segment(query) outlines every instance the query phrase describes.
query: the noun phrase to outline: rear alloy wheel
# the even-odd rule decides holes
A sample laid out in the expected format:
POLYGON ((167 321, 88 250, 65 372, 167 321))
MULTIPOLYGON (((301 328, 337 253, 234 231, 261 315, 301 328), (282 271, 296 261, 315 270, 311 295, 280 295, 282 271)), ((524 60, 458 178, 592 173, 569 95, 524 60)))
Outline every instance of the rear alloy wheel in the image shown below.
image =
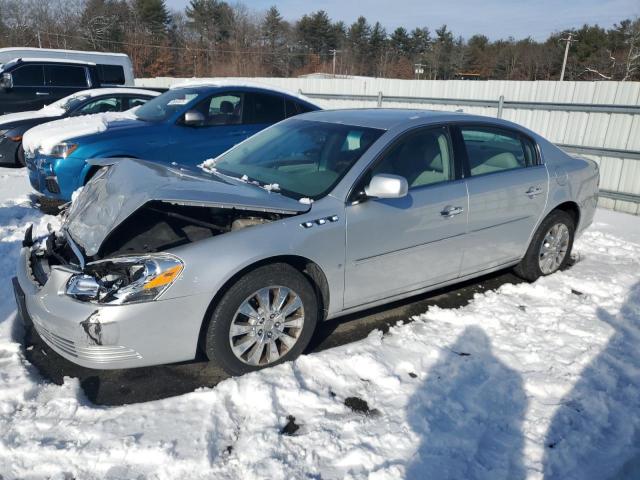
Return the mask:
POLYGON ((549 275, 565 267, 569 261, 574 239, 575 229, 574 220, 566 211, 554 210, 543 220, 533 237, 527 252, 521 262, 515 269, 516 274, 529 281, 533 281, 542 276, 549 275))
POLYGON ((314 330, 318 315, 318 308, 314 290, 305 276, 294 268, 286 264, 274 264, 260 267, 241 278, 225 293, 214 310, 207 328, 205 339, 205 349, 209 359, 221 366, 224 370, 233 375, 237 375, 294 359, 303 352, 310 340, 314 330))

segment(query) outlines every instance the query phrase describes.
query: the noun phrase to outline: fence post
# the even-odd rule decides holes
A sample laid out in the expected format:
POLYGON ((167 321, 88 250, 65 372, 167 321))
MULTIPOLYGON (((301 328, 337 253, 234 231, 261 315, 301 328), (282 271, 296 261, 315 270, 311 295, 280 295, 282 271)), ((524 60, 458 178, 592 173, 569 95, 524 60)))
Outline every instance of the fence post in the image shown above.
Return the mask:
POLYGON ((383 96, 382 90, 378 92, 377 107, 380 108, 382 106, 383 96))
POLYGON ((499 96, 498 105, 497 118, 502 118, 503 112, 504 99, 504 95, 499 96))

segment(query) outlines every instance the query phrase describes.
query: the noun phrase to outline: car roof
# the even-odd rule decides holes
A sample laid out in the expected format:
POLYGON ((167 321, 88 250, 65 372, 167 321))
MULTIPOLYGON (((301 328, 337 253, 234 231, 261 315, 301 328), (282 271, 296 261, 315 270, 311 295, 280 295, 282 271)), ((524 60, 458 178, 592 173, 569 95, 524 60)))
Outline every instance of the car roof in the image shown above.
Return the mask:
POLYGON ((139 88, 121 87, 110 87, 108 88, 98 88, 83 90, 74 93, 68 96, 71 97, 80 97, 84 96, 88 97, 92 97, 117 94, 138 95, 158 96, 162 93, 157 91, 139 88))
POLYGON ((61 58, 47 57, 21 57, 17 59, 18 63, 22 62, 23 63, 31 62, 44 63, 57 63, 74 64, 83 65, 93 66, 97 65, 93 62, 81 60, 61 58))
POLYGON ((527 130, 522 127, 511 122, 492 117, 468 114, 461 112, 440 111, 419 109, 385 108, 361 108, 359 109, 349 109, 321 110, 307 113, 294 117, 298 119, 335 123, 387 130, 403 125, 427 125, 433 123, 459 122, 464 121, 486 123, 498 126, 502 126, 527 130))
POLYGON ((178 83, 171 86, 169 90, 182 88, 197 89, 201 89, 205 91, 224 88, 225 89, 252 90, 262 91, 270 93, 277 93, 301 100, 305 102, 320 108, 313 100, 301 94, 282 88, 266 84, 250 81, 226 79, 190 79, 183 82, 178 83))

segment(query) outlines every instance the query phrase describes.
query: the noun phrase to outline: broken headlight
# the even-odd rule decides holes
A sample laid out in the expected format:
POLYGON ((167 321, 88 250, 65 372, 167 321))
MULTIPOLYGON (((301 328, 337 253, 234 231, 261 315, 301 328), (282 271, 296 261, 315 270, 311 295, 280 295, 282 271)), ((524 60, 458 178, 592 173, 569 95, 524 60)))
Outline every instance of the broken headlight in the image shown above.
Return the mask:
POLYGON ((166 254, 151 255, 116 258, 94 262, 86 265, 84 272, 73 276, 69 279, 66 288, 66 294, 79 300, 103 304, 117 304, 135 303, 155 300, 178 278, 183 269, 183 263, 176 257, 166 254))

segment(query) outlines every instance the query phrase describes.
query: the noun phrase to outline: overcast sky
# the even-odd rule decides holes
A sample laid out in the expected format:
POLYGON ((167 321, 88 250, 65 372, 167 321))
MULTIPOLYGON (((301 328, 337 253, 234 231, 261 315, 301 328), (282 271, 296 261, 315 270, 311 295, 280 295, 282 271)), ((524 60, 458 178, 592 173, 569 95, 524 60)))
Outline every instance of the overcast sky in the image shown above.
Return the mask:
MULTIPOLYGON (((449 0, 316 0, 310 1, 288 0, 244 0, 243 4, 255 11, 264 11, 272 5, 276 5, 286 20, 296 20, 304 14, 322 9, 326 11, 333 20, 341 20, 350 25, 358 16, 364 15, 370 23, 380 22, 390 32, 398 26, 403 26, 409 29, 426 25, 431 31, 443 24, 447 24, 454 34, 468 37, 479 32, 494 40, 511 36, 519 38, 530 36, 538 40, 545 39, 550 33, 572 27, 578 27, 586 23, 609 27, 623 19, 640 15, 640 0, 449 0)), ((181 11, 190 0, 167 0, 168 7, 181 11)))

